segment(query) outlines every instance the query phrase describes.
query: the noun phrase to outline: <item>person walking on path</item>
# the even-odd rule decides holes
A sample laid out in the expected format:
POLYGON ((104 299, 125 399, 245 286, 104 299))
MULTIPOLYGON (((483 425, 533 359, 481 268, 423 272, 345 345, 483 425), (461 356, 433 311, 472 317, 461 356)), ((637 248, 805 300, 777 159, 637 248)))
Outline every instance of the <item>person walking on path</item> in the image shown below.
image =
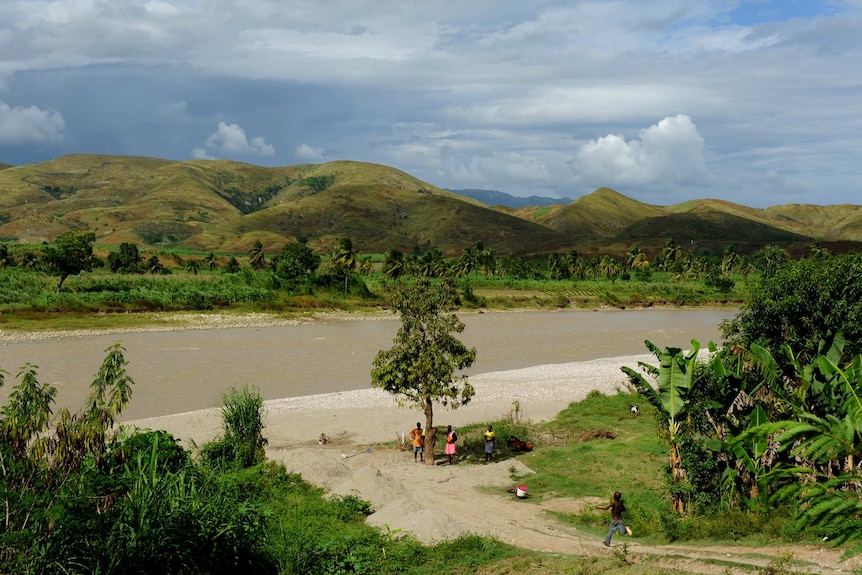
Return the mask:
POLYGON ((622 501, 622 493, 618 491, 613 494, 613 501, 608 506, 596 506, 596 509, 603 510, 611 510, 612 517, 604 543, 605 546, 609 547, 612 536, 615 531, 622 535, 625 534, 632 535, 631 529, 622 522, 622 514, 626 509, 622 501))
POLYGON ((445 453, 447 455, 449 464, 451 465, 455 463, 456 448, 456 444, 458 439, 457 433, 453 430, 451 425, 447 425, 447 431, 445 453))
POLYGON ((417 427, 410 432, 410 437, 412 442, 414 458, 414 462, 424 462, 424 444, 425 434, 421 427, 421 423, 417 422, 416 426, 417 427))
POLYGON ((485 439, 485 462, 491 461, 495 439, 495 433, 493 430, 492 425, 488 425, 487 431, 483 433, 484 441, 485 439))

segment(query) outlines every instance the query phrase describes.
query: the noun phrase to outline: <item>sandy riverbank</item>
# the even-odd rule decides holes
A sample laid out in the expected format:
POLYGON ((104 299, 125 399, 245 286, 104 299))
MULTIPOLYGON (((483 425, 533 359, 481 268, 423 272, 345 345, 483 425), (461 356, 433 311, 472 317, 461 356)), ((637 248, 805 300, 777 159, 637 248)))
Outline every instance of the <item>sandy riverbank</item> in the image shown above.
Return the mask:
MULTIPOLYGON (((627 379, 619 368, 624 365, 636 368, 638 361, 654 363, 655 357, 648 354, 540 366, 472 375, 469 379, 477 394, 471 403, 456 410, 435 409, 435 423, 458 425, 500 419, 513 409, 513 403, 518 402, 522 418, 538 421, 552 418, 571 402, 581 400, 593 389, 609 395, 625 388, 627 379)), ((425 421, 420 411, 398 406, 392 396, 379 389, 366 389, 266 401, 266 433, 272 449, 300 445, 317 439, 321 433, 345 439, 358 445, 393 440, 398 434, 414 427, 416 421, 425 421)), ((210 409, 128 422, 142 427, 164 429, 181 439, 203 443, 218 434, 220 423, 218 409, 210 409)))

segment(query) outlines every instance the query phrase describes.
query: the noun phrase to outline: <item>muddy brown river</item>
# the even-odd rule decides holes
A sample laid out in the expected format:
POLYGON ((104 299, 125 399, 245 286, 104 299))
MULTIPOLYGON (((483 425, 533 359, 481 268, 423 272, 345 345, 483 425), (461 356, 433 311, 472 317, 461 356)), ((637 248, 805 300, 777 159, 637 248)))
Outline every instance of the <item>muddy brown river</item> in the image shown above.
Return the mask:
MULTIPOLYGON (((38 380, 58 387, 57 405, 77 410, 86 398, 88 389, 110 346, 119 341, 126 350, 129 374, 134 381, 132 400, 122 419, 131 420, 185 412, 219 405, 221 394, 232 385, 256 385, 265 399, 271 399, 366 388, 370 385, 370 373, 373 359, 379 350, 389 348, 401 322, 393 319, 362 320, 358 319, 322 320, 307 324, 270 327, 150 332, 56 337, 39 341, 11 342, 0 345, 0 369, 7 371, 6 384, 0 391, 0 400, 5 401, 24 362, 38 366, 38 380)), ((471 313, 458 314, 467 326, 459 338, 477 349, 477 360, 467 374, 507 370, 531 366, 646 353, 643 341, 648 339, 660 346, 688 347, 692 339, 720 342, 719 322, 734 316, 736 310, 718 309, 551 311, 471 313)))

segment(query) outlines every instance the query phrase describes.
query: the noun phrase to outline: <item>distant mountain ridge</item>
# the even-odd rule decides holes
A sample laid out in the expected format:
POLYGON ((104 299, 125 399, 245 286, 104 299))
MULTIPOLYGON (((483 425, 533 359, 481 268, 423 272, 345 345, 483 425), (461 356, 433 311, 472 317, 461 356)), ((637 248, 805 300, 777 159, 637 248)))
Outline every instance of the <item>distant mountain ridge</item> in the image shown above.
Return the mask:
POLYGON ((574 201, 569 198, 555 198, 532 195, 527 197, 514 196, 504 192, 494 190, 476 189, 467 188, 469 189, 449 189, 449 191, 478 200, 487 205, 492 206, 504 206, 514 208, 518 208, 532 206, 548 206, 558 204, 566 205, 574 201))
MULTIPOLYGON (((280 250, 287 242, 302 241, 321 252, 331 251, 341 237, 350 237, 359 252, 381 253, 393 247, 409 253, 434 247, 453 257, 479 242, 501 255, 512 253, 528 257, 575 249, 582 253, 624 253, 635 244, 650 255, 658 252, 669 237, 687 248, 721 253, 730 244, 743 254, 768 244, 778 244, 802 254, 814 241, 841 251, 862 249, 862 207, 853 205, 831 206, 791 205, 757 209, 713 199, 695 200, 664 207, 645 204, 605 187, 570 202, 516 207, 489 203, 460 192, 445 190, 389 166, 348 161, 269 168, 225 160, 174 161, 154 158, 77 154, 31 165, 13 166, 0 170, 0 242, 42 243, 70 230, 93 230, 100 245, 127 243, 243 254, 259 240, 269 254, 280 250)), ((511 196, 498 192, 483 197, 494 203, 511 196)))

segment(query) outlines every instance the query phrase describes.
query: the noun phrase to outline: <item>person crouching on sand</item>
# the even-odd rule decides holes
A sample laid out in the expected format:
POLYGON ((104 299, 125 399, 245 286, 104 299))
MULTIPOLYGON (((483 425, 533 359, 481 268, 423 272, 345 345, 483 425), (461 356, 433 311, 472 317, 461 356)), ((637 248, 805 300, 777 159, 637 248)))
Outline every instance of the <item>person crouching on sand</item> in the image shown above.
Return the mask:
POLYGON ((609 525, 608 531, 604 543, 604 545, 609 547, 612 536, 615 531, 620 533, 621 535, 625 534, 632 535, 631 529, 623 523, 621 515, 626 509, 621 498, 621 492, 618 491, 613 494, 613 501, 608 506, 596 506, 596 509, 602 510, 606 510, 610 509, 612 513, 612 520, 609 525))

